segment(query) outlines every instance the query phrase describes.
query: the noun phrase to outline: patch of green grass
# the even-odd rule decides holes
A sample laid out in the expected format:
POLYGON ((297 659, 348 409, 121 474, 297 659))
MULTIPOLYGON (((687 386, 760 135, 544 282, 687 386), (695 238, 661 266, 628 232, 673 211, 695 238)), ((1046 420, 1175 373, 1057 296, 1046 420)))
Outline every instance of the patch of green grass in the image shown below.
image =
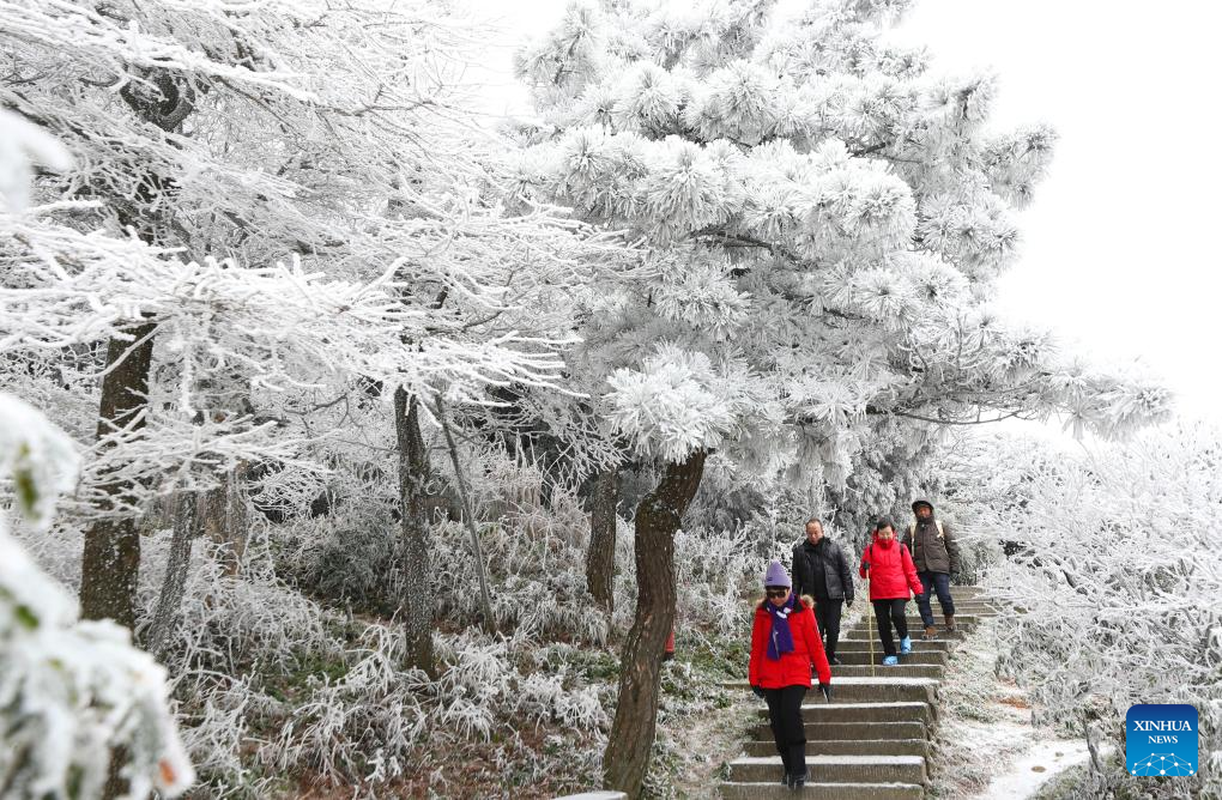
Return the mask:
POLYGON ((307 653, 299 657, 296 667, 288 671, 274 673, 266 676, 264 690, 268 695, 283 702, 289 702, 308 691, 311 680, 326 680, 330 683, 335 683, 346 675, 350 667, 342 658, 337 656, 331 657, 316 653, 307 653))
POLYGON ((1087 765, 1083 764, 1067 768, 1061 773, 1052 778, 1039 788, 1033 796, 1031 800, 1068 800, 1077 796, 1086 777, 1087 765))
POLYGON ((749 637, 716 638, 696 641, 680 640, 676 649, 678 658, 689 663, 693 671, 699 673, 704 679, 714 682, 718 682, 743 678, 746 674, 750 651, 749 637))
POLYGON ((620 673, 620 662, 618 656, 612 652, 601 650, 584 650, 580 658, 573 666, 577 673, 590 682, 613 682, 618 681, 620 673))

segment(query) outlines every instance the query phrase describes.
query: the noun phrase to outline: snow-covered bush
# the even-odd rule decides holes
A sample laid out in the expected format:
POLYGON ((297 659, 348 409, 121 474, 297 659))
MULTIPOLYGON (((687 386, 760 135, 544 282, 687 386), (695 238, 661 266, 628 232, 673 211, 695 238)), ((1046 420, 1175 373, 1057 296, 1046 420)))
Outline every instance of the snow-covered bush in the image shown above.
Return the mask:
MULTIPOLYGON (((100 798, 112 772, 127 783, 123 797, 142 798, 154 789, 169 797, 182 793, 195 779, 168 706, 165 672, 149 655, 131 647, 129 631, 108 621, 78 622, 77 601, 37 566, 10 535, 0 513, 0 795, 5 797, 100 798)), ((17 399, 0 393, 0 476, 11 479, 17 509, 36 526, 46 526, 59 493, 74 484, 78 460, 74 444, 39 412, 17 399)))
POLYGON ((397 609, 402 597, 401 542, 399 523, 390 515, 387 505, 356 500, 343 505, 320 517, 296 519, 274 531, 272 545, 276 553, 275 561, 280 574, 299 589, 322 600, 344 605, 358 611, 392 615, 397 609))
POLYGON ((728 531, 695 528, 679 530, 675 538, 677 577, 677 623, 684 628, 692 626, 708 629, 727 636, 741 636, 750 629, 751 609, 748 599, 760 591, 760 577, 765 561, 758 556, 751 530, 728 531))
MULTIPOLYGON (((1185 425, 1146 432, 1127 445, 1101 445, 1082 455, 1043 453, 1029 445, 1012 446, 995 439, 977 464, 977 476, 1009 487, 980 509, 978 524, 1007 542, 1008 560, 988 573, 989 589, 1014 606, 998 666, 1030 689, 1037 718, 1094 738, 1101 734, 1114 739, 1118 753, 1124 753, 1124 713, 1134 703, 1188 703, 1200 712, 1201 765, 1197 775, 1187 780, 1193 791, 1209 797, 1222 791, 1222 562, 1216 541, 1217 511, 1222 501, 1222 435, 1209 427, 1185 425), (1036 456, 1019 463, 1018 456, 1035 451, 1036 456)), ((1098 797, 1128 780, 1123 769, 1094 772, 1085 791, 1098 797)), ((1181 789, 1145 787, 1142 791, 1174 793, 1181 789)))
MULTIPOLYGON (((600 644, 606 641, 607 627, 604 613, 588 594, 582 566, 589 535, 589 519, 575 494, 563 485, 553 486, 544 505, 543 475, 534 467, 517 463, 495 447, 481 450, 469 463, 475 468, 472 482, 477 506, 498 515, 481 523, 481 546, 486 560, 497 629, 535 640, 573 640, 600 644)), ((458 522, 440 521, 434 525, 434 582, 442 627, 473 625, 479 618, 478 584, 469 539, 458 522)))

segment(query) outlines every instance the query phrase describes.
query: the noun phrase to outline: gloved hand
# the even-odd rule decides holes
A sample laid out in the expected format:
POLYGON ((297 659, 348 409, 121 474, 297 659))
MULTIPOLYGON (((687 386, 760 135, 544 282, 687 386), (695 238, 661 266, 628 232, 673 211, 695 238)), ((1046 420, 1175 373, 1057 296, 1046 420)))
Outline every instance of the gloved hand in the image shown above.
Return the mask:
POLYGON ((765 692, 761 687, 756 685, 752 685, 751 688, 752 691, 758 698, 763 699, 765 698, 765 692))
POLYGON ((851 596, 846 598, 845 603, 846 607, 851 608, 851 607, 853 603, 853 596, 852 598, 851 596))
POLYGON ((833 693, 831 684, 819 683, 819 689, 825 698, 826 703, 831 703, 833 693))

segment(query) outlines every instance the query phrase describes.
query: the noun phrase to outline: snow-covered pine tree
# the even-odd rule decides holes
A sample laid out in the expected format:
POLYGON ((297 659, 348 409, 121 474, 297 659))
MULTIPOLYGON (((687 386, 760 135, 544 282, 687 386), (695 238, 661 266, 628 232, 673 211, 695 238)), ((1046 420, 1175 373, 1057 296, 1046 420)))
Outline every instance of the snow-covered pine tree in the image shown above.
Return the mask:
MULTIPOLYGON (((3 347, 6 373, 16 375, 23 396, 80 413, 80 395, 101 383, 101 420, 73 420, 74 436, 98 441, 86 463, 80 518, 90 521, 82 597, 86 615, 133 623, 139 540, 134 521, 162 492, 213 487, 247 464, 263 463, 282 473, 315 469, 337 451, 361 458, 390 438, 381 404, 396 394, 481 401, 487 384, 552 384, 558 368, 557 338, 571 335, 566 286, 592 255, 613 260, 620 248, 575 235, 576 224, 540 207, 509 215, 496 201, 496 145, 459 117, 454 91, 472 24, 425 3, 388 9, 379 4, 168 2, 63 3, 8 3, 0 18, 7 81, 0 100, 29 124, 55 135, 75 158, 75 167, 40 177, 29 212, 5 216, 3 347), (359 420, 377 416, 380 437, 364 442, 340 429, 352 410, 359 420)), ((411 639, 424 642, 432 629, 423 530, 404 531, 420 545, 405 562, 411 639)))
POLYGON ((1019 236, 1011 210, 1028 201, 1049 160, 1054 135, 1040 125, 998 135, 984 129, 996 83, 988 74, 947 77, 928 74, 925 51, 888 45, 882 31, 909 4, 901 0, 819 0, 796 20, 777 20, 773 0, 728 0, 687 6, 608 0, 571 4, 560 25, 521 54, 518 71, 531 86, 540 116, 518 170, 519 196, 568 203, 586 220, 635 232, 653 249, 646 266, 589 290, 580 362, 589 386, 608 381, 600 408, 642 457, 658 463, 662 479, 635 512, 638 611, 624 647, 618 706, 604 761, 607 786, 639 794, 653 743, 662 651, 674 615, 673 535, 709 458, 727 462, 742 475, 783 473, 792 484, 839 493, 880 429, 907 421, 900 438, 925 437, 925 428, 1010 414, 1068 410, 1084 425, 1106 431, 1126 429, 1166 412, 1167 395, 1156 387, 1123 383, 1064 367, 1047 338, 996 322, 985 306, 994 279, 1015 256, 1019 236))

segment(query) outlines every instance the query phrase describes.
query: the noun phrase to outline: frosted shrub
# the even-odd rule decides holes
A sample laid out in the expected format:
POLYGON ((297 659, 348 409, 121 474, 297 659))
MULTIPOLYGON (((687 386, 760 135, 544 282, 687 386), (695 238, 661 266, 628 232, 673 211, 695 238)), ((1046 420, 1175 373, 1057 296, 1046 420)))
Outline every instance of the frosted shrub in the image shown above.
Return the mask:
MULTIPOLYGON (((276 760, 263 738, 268 730, 281 731, 291 720, 302 689, 308 697, 325 681, 310 674, 349 673, 349 664, 360 660, 343 636, 344 620, 291 588, 269 571, 262 545, 250 548, 240 576, 230 574, 221 550, 206 538, 195 540, 183 595, 163 655, 172 675, 172 696, 177 700, 176 715, 183 728, 183 741, 211 795, 217 797, 266 797, 269 778, 261 773, 251 755, 257 747, 265 761, 276 760)), ((170 544, 170 531, 162 530, 145 537, 140 592, 143 615, 137 629, 147 630, 161 588, 170 544)), ((308 764, 303 745, 293 756, 308 764)), ((337 738, 334 745, 341 750, 348 745, 337 738)))
POLYGON ((174 682, 176 686, 191 686, 190 690, 182 689, 182 693, 190 695, 190 700, 179 705, 177 714, 182 730, 184 743, 195 765, 200 779, 216 797, 243 796, 259 796, 263 782, 252 775, 248 765, 242 759, 243 745, 252 735, 249 722, 256 717, 256 703, 260 695, 251 685, 252 678, 236 679, 214 673, 211 680, 201 681, 199 675, 190 675, 187 680, 174 682))
MULTIPOLYGON (((219 670, 228 675, 239 675, 253 667, 285 669, 296 663, 300 655, 306 653, 337 656, 341 648, 325 630, 329 620, 334 621, 338 618, 271 575, 248 574, 240 578, 226 574, 225 562, 204 542, 196 542, 180 612, 180 622, 175 629, 177 639, 171 643, 170 660, 188 669, 219 670)), ((153 567, 145 572, 141 593, 149 597, 144 608, 151 608, 154 588, 160 586, 161 574, 153 567)), ((151 539, 149 549, 153 565, 163 561, 170 533, 166 531, 151 539)))
MULTIPOLYGON (((482 526, 481 545, 484 551, 498 630, 537 640, 570 639, 600 644, 606 639, 606 619, 588 593, 582 565, 585 561, 589 520, 578 499, 563 485, 551 487, 549 504, 543 505, 543 477, 533 466, 516 464, 494 449, 478 461, 485 469, 473 482, 481 508, 499 513, 498 518, 482 526)), ((434 525, 434 583, 437 587, 442 624, 473 625, 479 618, 477 580, 468 538, 460 523, 442 522, 434 525)))
POLYGON ((417 693, 429 683, 422 673, 401 670, 402 653, 400 636, 381 626, 370 626, 363 635, 365 647, 348 654, 352 665, 334 682, 325 676, 307 678, 308 699, 294 707, 278 738, 263 749, 262 756, 280 770, 309 766, 331 782, 361 781, 371 775, 378 779, 393 778, 413 747, 418 744, 427 726, 427 716, 417 693))
POLYGON ((342 506, 331 514, 312 519, 296 519, 276 531, 277 564, 283 568, 287 578, 308 592, 358 609, 389 615, 396 611, 401 600, 400 525, 389 514, 386 506, 354 501, 342 506))
MULTIPOLYGON (((1088 735, 1092 742, 1099 733, 1116 739, 1117 752, 1124 753, 1124 716, 1133 703, 1190 703, 1199 709, 1202 765, 1190 784, 1205 797, 1222 791, 1222 602, 1222 571, 1211 512, 1222 503, 1222 437, 1205 428, 1177 428, 1147 432, 1129 445, 1102 446, 1085 456, 1031 459, 1012 492, 981 511, 981 523, 1008 539, 1015 554, 989 574, 990 588, 1023 611, 1014 616, 999 659, 1000 668, 1031 689, 1038 717, 1088 735)), ((1110 769, 1093 774, 1088 792, 1112 791, 1122 771, 1110 769)), ((1004 463, 1009 459, 994 452, 991 461, 1004 463)))
POLYGON ((509 666, 506 661, 508 643, 505 639, 489 640, 473 631, 458 634, 445 648, 439 648, 440 655, 450 663, 441 681, 442 685, 461 689, 472 693, 483 692, 501 693, 506 687, 509 666))
POLYGON ((596 687, 589 686, 578 689, 571 687, 566 688, 566 673, 549 675, 535 674, 524 676, 516 685, 517 708, 526 718, 542 722, 555 721, 568 728, 584 731, 598 731, 606 728, 609 723, 600 695, 596 687))
POLYGON ((747 531, 729 532, 704 529, 684 530, 677 532, 675 541, 678 591, 677 598, 679 618, 685 626, 694 624, 712 628, 725 636, 740 633, 749 628, 748 605, 744 601, 758 586, 758 573, 761 562, 754 551, 755 545, 747 531))

